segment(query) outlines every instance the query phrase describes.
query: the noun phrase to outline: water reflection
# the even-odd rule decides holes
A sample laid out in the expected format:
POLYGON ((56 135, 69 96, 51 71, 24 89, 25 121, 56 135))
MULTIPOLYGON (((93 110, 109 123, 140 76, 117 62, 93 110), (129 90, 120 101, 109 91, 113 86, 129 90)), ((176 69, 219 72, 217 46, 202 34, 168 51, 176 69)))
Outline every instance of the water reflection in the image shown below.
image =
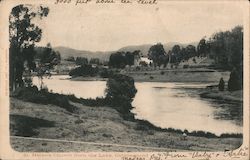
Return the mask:
MULTIPOLYGON (((70 76, 64 75, 62 76, 53 76, 50 78, 44 78, 44 84, 48 87, 49 91, 52 90, 52 92, 56 93, 67 94, 74 94, 76 97, 81 98, 79 97, 85 98, 89 98, 104 97, 105 95, 106 82, 104 81, 72 81, 68 78, 70 78, 70 76)), ((33 78, 33 83, 36 84, 38 84, 38 78, 36 77, 33 78)))
MULTIPOLYGON (((218 107, 214 107, 216 103, 201 99, 198 95, 189 96, 190 94, 182 88, 185 88, 185 84, 165 83, 156 83, 144 82, 142 83, 137 83, 136 87, 138 90, 135 100, 133 102, 133 106, 135 107, 133 111, 138 119, 145 119, 158 126, 165 128, 171 127, 174 128, 182 129, 182 130, 186 129, 190 131, 198 130, 207 131, 220 135, 222 133, 242 133, 242 128, 239 123, 236 123, 235 119, 229 118, 226 119, 221 117, 218 113, 225 113, 225 109, 218 107)), ((208 84, 187 84, 187 88, 201 88, 206 86, 208 84)), ((227 114, 226 117, 231 116, 230 114, 227 114)), ((238 113, 233 112, 238 116, 238 113)))

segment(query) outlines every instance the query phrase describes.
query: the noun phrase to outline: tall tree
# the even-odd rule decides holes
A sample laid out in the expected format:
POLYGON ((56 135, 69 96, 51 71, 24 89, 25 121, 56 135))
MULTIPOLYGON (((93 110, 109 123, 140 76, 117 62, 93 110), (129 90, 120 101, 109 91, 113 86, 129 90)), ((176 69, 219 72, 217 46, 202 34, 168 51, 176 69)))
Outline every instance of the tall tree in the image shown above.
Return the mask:
POLYGON ((87 65, 88 63, 88 59, 85 57, 76 57, 75 63, 78 65, 87 65))
POLYGON ((153 60, 154 65, 160 66, 161 64, 160 65, 161 60, 160 58, 166 55, 166 53, 162 44, 161 43, 157 43, 156 45, 151 46, 148 52, 148 58, 152 60, 153 60))
POLYGON ((220 32, 216 33, 210 38, 209 43, 210 52, 209 55, 214 60, 217 67, 223 69, 231 71, 230 77, 228 81, 228 90, 233 91, 242 89, 243 85, 243 27, 241 26, 236 26, 230 31, 220 32))
POLYGON ((112 53, 110 56, 109 61, 109 65, 110 67, 119 68, 123 68, 127 65, 132 66, 130 65, 134 65, 135 60, 139 58, 140 58, 140 50, 136 50, 132 52, 120 52, 112 53))
POLYGON ((229 50, 231 51, 229 61, 230 67, 233 68, 233 67, 240 68, 243 66, 243 28, 241 26, 237 26, 231 30, 231 43, 229 45, 230 49, 229 50))
POLYGON ((243 29, 241 26, 237 26, 230 31, 228 31, 215 33, 210 39, 209 43, 210 49, 210 57, 214 59, 217 66, 221 68, 226 69, 232 70, 235 66, 237 68, 241 66, 242 66, 243 59, 243 29))
POLYGON ((179 63, 182 59, 181 47, 178 45, 174 45, 172 49, 169 53, 170 59, 169 58, 170 63, 175 63, 175 64, 179 63))
POLYGON ((29 5, 18 5, 12 9, 9 19, 9 33, 10 47, 9 51, 10 55, 9 56, 10 68, 9 73, 10 71, 10 90, 13 91, 18 87, 23 85, 23 81, 24 63, 27 62, 28 71, 34 67, 33 59, 34 61, 34 53, 35 55, 34 49, 35 43, 41 41, 42 30, 38 26, 34 24, 32 20, 36 18, 41 18, 47 16, 49 12, 49 8, 41 6, 36 7, 29 5))
POLYGON ((188 59, 197 55, 196 48, 196 47, 192 45, 188 45, 186 48, 186 52, 187 56, 188 59))
POLYGON ((202 38, 199 43, 197 47, 197 55, 202 57, 207 56, 207 55, 209 52, 209 46, 204 38, 202 38))
POLYGON ((91 58, 89 62, 90 64, 94 64, 99 65, 101 63, 99 58, 91 58))
POLYGON ((115 52, 117 53, 112 53, 110 56, 109 61, 109 65, 110 67, 119 68, 124 68, 126 65, 127 61, 125 55, 125 53, 123 52, 115 52))
POLYGON ((175 59, 176 62, 173 62, 176 63, 177 62, 178 63, 182 60, 181 51, 181 49, 179 45, 174 45, 171 52, 172 60, 175 59))

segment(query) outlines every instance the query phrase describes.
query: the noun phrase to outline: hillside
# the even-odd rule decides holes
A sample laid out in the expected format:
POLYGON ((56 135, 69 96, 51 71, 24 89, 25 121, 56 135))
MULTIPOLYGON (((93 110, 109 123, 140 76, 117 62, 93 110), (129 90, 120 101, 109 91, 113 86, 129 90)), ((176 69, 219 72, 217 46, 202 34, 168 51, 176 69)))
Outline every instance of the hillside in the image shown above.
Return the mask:
MULTIPOLYGON (((116 52, 116 51, 96 51, 96 52, 85 50, 80 50, 74 49, 67 47, 60 46, 52 48, 56 51, 60 52, 62 59, 65 59, 72 56, 75 57, 85 57, 89 59, 94 58, 98 58, 102 60, 103 61, 108 61, 109 59, 110 54, 116 52)), ((117 51, 132 52, 136 50, 140 50, 142 52, 143 56, 147 56, 149 48, 154 44, 144 44, 142 45, 136 45, 126 46, 119 49, 117 51)), ((165 44, 164 43, 164 48, 167 53, 174 45, 180 45, 182 48, 190 44, 184 44, 176 42, 170 42, 165 44)), ((38 53, 42 51, 43 49, 43 47, 36 47, 36 50, 38 53)), ((189 43, 192 45, 197 46, 197 42, 193 42, 195 43, 189 43)))
POLYGON ((108 52, 104 52, 100 51, 95 52, 83 50, 78 50, 66 47, 60 47, 62 46, 53 48, 55 51, 59 51, 61 55, 62 58, 64 59, 71 56, 76 57, 85 57, 89 59, 94 58, 98 58, 104 61, 106 61, 110 58, 109 57, 112 52, 113 51, 108 52))

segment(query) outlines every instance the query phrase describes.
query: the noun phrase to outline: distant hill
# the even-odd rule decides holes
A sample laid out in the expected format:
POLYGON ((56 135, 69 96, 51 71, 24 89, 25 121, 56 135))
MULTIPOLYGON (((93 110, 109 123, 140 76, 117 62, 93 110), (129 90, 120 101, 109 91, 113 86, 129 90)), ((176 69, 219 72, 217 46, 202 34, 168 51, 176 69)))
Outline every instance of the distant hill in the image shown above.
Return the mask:
POLYGON ((60 52, 62 59, 63 59, 67 58, 71 56, 76 57, 85 57, 89 59, 94 58, 98 58, 104 61, 108 60, 110 55, 112 52, 113 51, 107 52, 103 52, 99 51, 95 52, 83 50, 78 50, 66 47, 54 47, 53 49, 56 51, 60 52))
MULTIPOLYGON (((103 61, 108 61, 111 54, 112 53, 117 52, 115 51, 108 51, 104 52, 102 51, 92 52, 94 51, 80 50, 74 49, 67 47, 60 46, 58 47, 57 47, 52 48, 56 51, 60 52, 62 59, 65 59, 72 56, 75 57, 85 57, 89 59, 94 58, 98 58, 103 61)), ((142 45, 136 45, 126 46, 119 49, 116 51, 132 52, 136 50, 140 50, 144 56, 147 56, 149 48, 154 44, 144 44, 142 45)), ((167 52, 172 49, 173 46, 176 45, 180 45, 181 47, 185 47, 190 44, 184 44, 176 42, 170 42, 163 45, 166 52, 167 52)), ((35 49, 39 52, 41 52, 43 48, 44 47, 38 47, 35 49)), ((193 42, 195 43, 189 43, 192 45, 197 46, 198 42, 193 42)))

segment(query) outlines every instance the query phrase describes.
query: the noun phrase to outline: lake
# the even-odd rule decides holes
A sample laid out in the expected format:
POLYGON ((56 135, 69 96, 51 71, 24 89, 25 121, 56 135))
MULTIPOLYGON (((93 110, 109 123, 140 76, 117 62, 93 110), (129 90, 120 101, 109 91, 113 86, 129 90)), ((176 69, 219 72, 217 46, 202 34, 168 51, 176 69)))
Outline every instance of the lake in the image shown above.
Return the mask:
MULTIPOLYGON (((223 133, 242 133, 242 125, 235 119, 224 113, 228 110, 224 107, 220 107, 221 103, 216 103, 210 100, 200 98, 193 90, 196 88, 203 88, 210 84, 192 83, 177 83, 169 82, 171 83, 153 82, 136 82, 135 85, 137 89, 137 93, 132 104, 134 108, 132 111, 137 119, 144 119, 159 127, 166 128, 172 127, 172 128, 191 131, 195 131, 199 130, 206 131, 219 135, 223 133)), ((43 83, 48 87, 49 91, 56 93, 69 94, 73 94, 77 97, 88 98, 104 97, 105 95, 106 81, 71 81, 69 76, 53 76, 49 79, 45 78, 43 83)), ((38 80, 36 76, 33 79, 34 84, 38 84, 38 80)))

